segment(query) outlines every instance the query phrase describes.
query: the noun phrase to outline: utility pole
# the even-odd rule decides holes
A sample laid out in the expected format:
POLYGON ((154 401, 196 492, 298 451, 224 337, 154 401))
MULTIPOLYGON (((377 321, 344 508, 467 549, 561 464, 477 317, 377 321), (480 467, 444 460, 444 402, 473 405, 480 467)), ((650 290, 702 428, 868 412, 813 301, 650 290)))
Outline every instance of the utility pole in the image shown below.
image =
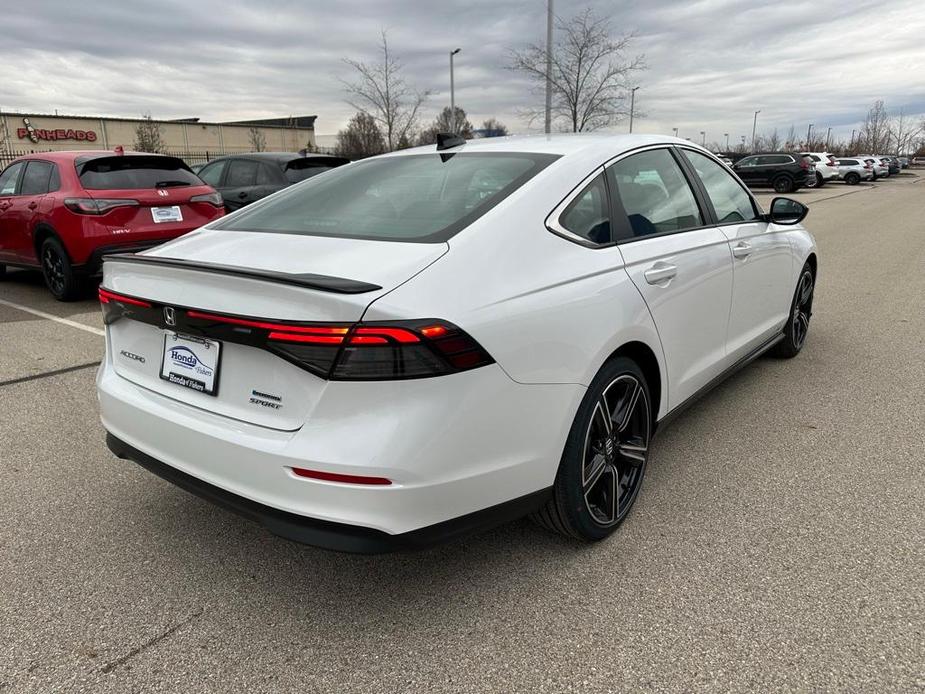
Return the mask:
POLYGON ((806 145, 807 148, 810 148, 811 136, 811 132, 814 124, 810 123, 808 127, 806 145))
POLYGON ((457 48, 449 53, 450 63, 450 80, 451 106, 451 115, 453 127, 452 132, 456 133, 459 129, 457 121, 455 106, 455 94, 454 71, 454 56, 460 52, 461 48, 457 48))
POLYGON ((727 153, 729 150, 729 133, 724 133, 726 149, 727 153))
POLYGON ((700 131, 700 133, 702 137, 702 146, 705 146, 705 131, 700 131))
POLYGON ((639 85, 631 89, 631 105, 630 114, 629 129, 629 133, 633 132, 634 107, 635 93, 639 88, 639 85))
POLYGON ((679 128, 677 127, 673 127, 675 128, 672 128, 675 137, 678 137, 679 135, 679 128))
POLYGON ((825 145, 825 149, 828 150, 829 146, 830 139, 831 127, 828 127, 826 136, 825 145))
POLYGON ((854 150, 854 144, 856 129, 853 129, 849 143, 849 153, 854 150))
POLYGON ((756 133, 757 115, 762 111, 758 110, 754 112, 753 124, 752 141, 752 151, 756 151, 756 133))
POLYGON ((551 131, 552 82, 551 78, 552 64, 553 23, 553 0, 547 0, 547 30, 546 53, 546 78, 545 111, 545 133, 550 135, 551 131))

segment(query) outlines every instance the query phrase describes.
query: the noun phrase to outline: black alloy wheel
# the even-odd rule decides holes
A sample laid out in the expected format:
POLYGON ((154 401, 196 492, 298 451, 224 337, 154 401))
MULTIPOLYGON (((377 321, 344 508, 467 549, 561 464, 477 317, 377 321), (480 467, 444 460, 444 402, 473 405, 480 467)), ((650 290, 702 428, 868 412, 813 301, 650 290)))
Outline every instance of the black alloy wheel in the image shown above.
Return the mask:
POLYGON ((807 338, 812 309, 815 279, 812 267, 807 263, 802 270, 795 293, 788 322, 784 331, 784 338, 777 346, 775 353, 779 357, 791 358, 797 355, 803 347, 807 338))
POLYGON ((532 517, 542 526, 565 535, 589 541, 600 540, 612 533, 626 518, 638 495, 645 472, 652 432, 652 415, 649 392, 643 373, 633 361, 625 358, 616 358, 604 366, 587 392, 571 429, 556 478, 552 500, 532 517))
POLYGON ((72 266, 69 258, 60 241, 53 237, 45 240, 42 244, 40 251, 41 268, 47 287, 55 298, 61 301, 71 301, 78 297, 80 289, 80 282, 72 266))
POLYGON ((792 192, 794 188, 794 182, 789 176, 779 176, 773 180, 773 187, 776 193, 784 193, 784 194, 792 192))

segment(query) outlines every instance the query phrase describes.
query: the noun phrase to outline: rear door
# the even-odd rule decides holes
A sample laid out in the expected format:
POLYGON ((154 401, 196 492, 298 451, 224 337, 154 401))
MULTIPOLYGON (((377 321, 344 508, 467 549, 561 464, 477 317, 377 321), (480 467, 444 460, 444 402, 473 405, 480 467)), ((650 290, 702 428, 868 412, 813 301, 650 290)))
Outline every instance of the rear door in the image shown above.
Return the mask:
POLYGON ((255 160, 239 158, 233 158, 228 161, 222 188, 220 191, 225 202, 226 208, 230 211, 246 206, 257 199, 257 181, 259 169, 259 163, 255 160))
POLYGON ((700 184, 708 211, 719 229, 727 239, 733 266, 734 289, 727 333, 727 360, 732 363, 743 357, 779 332, 788 315, 792 291, 793 263, 791 250, 785 227, 771 225, 764 221, 759 209, 752 197, 719 162, 698 151, 683 148, 682 153, 696 182, 700 184))
POLYGON ((10 261, 15 259, 14 249, 17 245, 15 240, 20 231, 14 220, 15 213, 11 212, 14 206, 19 186, 19 181, 24 170, 26 162, 14 162, 0 174, 0 259, 10 261))
POLYGON ((754 184, 758 182, 757 178, 758 170, 758 156, 745 157, 735 164, 733 168, 742 180, 747 184, 754 184))
POLYGON ((659 147, 626 156, 606 168, 614 209, 614 226, 629 275, 645 300, 659 332, 668 372, 669 408, 677 406, 707 384, 723 370, 733 279, 728 241, 722 232, 710 223, 705 211, 701 210, 686 174, 671 148, 659 147))

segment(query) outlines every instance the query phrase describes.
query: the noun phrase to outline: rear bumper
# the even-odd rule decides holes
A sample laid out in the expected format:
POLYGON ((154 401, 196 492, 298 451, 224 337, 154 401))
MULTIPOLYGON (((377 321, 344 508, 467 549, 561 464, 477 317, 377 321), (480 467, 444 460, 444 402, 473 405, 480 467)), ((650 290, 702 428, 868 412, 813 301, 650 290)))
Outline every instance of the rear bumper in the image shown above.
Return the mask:
POLYGON ((551 495, 551 489, 544 489, 492 507, 402 534, 392 535, 375 529, 315 519, 283 511, 234 494, 163 463, 107 433, 107 446, 119 458, 134 461, 149 471, 183 489, 248 519, 259 523, 276 535, 294 541, 337 551, 368 554, 420 549, 453 539, 459 538, 526 515, 541 507, 551 495))

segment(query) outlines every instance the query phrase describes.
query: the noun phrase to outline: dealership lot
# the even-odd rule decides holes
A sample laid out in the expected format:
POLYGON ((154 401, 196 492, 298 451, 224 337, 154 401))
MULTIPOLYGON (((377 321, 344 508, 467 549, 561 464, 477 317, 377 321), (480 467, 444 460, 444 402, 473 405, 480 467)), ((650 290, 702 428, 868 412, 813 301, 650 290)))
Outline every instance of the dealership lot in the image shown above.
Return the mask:
POLYGON ((640 503, 615 538, 596 546, 575 546, 524 521, 419 554, 356 557, 294 545, 171 486, 107 452, 97 415, 93 377, 102 352, 100 314, 94 299, 63 305, 50 298, 37 274, 13 273, 0 287, 0 469, 5 485, 0 507, 0 691, 469 691, 811 691, 905 691, 925 688, 923 656, 925 529, 920 503, 925 490, 925 412, 922 297, 925 293, 925 182, 908 174, 872 185, 833 185, 792 195, 812 207, 807 223, 819 243, 820 271, 812 328, 805 351, 793 362, 760 359, 666 428, 657 439, 640 503))

